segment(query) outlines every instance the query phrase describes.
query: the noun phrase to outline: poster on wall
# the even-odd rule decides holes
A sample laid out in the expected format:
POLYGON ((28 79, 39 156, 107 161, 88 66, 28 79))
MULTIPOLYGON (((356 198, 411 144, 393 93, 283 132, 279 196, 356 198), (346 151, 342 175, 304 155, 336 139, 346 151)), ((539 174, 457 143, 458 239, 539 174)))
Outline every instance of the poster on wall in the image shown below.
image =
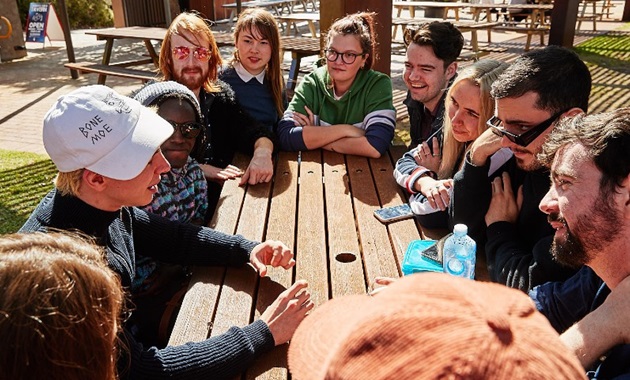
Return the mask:
POLYGON ((47 36, 49 40, 64 41, 64 36, 60 21, 56 13, 53 5, 49 3, 30 3, 27 21, 26 36, 26 42, 38 42, 45 43, 45 39, 47 36))

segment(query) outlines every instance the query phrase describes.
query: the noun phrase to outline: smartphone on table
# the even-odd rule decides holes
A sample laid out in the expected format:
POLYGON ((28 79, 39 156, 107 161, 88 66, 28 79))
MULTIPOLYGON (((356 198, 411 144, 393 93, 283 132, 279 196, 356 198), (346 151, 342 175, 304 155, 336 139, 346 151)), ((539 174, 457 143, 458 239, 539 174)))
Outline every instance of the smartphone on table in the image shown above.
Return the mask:
POLYGON ((400 205, 378 209, 374 211, 374 215, 380 222, 385 223, 389 223, 394 222, 412 218, 414 215, 409 205, 405 203, 400 205))

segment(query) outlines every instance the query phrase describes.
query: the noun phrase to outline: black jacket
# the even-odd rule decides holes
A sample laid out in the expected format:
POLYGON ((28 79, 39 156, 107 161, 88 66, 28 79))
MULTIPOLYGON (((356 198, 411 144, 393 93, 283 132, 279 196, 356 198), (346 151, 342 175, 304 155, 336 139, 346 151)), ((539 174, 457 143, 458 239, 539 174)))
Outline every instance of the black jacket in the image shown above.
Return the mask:
POLYGON ((463 223, 469 227, 469 234, 477 243, 478 248, 484 246, 490 276, 493 281, 526 291, 537 285, 550 281, 562 281, 574 274, 575 270, 561 265, 553 260, 550 251, 554 231, 547 221, 547 215, 538 209, 540 202, 550 187, 549 172, 545 169, 528 172, 518 169, 514 156, 509 160, 492 176, 488 178, 489 162, 485 165, 478 167, 471 164, 467 154, 464 166, 454 177, 454 190, 449 209, 452 224, 463 223), (516 223, 496 222, 486 228, 485 217, 491 198, 491 181, 505 171, 509 173, 515 195, 519 187, 523 185, 523 203, 516 223))
MULTIPOLYGON (((242 265, 248 262, 250 252, 257 243, 238 235, 234 236, 190 224, 174 222, 156 215, 147 213, 137 208, 124 208, 113 212, 99 210, 72 196, 62 196, 54 189, 41 202, 19 232, 46 231, 51 228, 67 230, 78 230, 97 239, 98 244, 105 247, 109 266, 120 276, 123 286, 129 286, 135 274, 135 252, 161 261, 186 265, 242 265)), ((121 379, 167 379, 229 378, 244 371, 260 354, 273 348, 275 344, 272 334, 264 321, 259 320, 243 328, 233 327, 225 333, 202 341, 164 348, 146 347, 136 340, 127 323, 123 325, 121 349, 122 353, 117 364, 121 379)))

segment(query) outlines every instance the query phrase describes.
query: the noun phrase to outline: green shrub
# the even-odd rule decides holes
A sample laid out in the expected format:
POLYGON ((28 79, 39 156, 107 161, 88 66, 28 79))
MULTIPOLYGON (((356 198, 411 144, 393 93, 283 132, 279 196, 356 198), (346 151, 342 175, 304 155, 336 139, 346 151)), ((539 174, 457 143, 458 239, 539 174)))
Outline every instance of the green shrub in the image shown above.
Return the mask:
MULTIPOLYGON (((82 28, 92 28, 109 27, 113 26, 113 13, 111 9, 111 0, 65 0, 71 29, 82 28)), ((26 19, 28 15, 29 4, 34 1, 24 0, 17 0, 20 17, 22 25, 26 25, 26 19)), ((58 2, 52 1, 58 13, 60 13, 58 2)), ((41 3, 46 2, 42 0, 41 3)))

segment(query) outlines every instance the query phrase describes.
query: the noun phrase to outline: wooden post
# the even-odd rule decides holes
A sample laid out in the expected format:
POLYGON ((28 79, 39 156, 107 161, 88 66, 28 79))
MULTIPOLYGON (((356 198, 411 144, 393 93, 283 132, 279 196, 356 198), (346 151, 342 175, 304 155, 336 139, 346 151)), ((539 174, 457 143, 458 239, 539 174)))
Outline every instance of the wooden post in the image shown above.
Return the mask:
POLYGON ((124 7, 123 0, 112 0, 112 7, 114 22, 114 27, 118 28, 127 26, 126 24, 126 20, 124 7))
POLYGON ((555 0, 551 16, 551 26, 549 38, 549 45, 557 45, 569 48, 573 47, 574 38, 578 11, 580 0, 555 0))
POLYGON ((17 2, 14 0, 0 0, 0 7, 3 11, 0 15, 6 17, 10 22, 12 26, 12 32, 10 37, 6 38, 0 39, 0 61, 9 61, 21 58, 26 57, 27 53, 20 19, 17 6, 17 2))
POLYGON ((218 4, 215 5, 215 1, 213 0, 209 1, 205 0, 190 0, 190 7, 189 11, 194 10, 200 12, 202 16, 210 20, 216 21, 218 17, 215 8, 218 4))
POLYGON ((376 23, 377 40, 379 43, 377 49, 378 60, 374 64, 373 69, 389 75, 391 63, 391 45, 392 17, 392 0, 320 0, 320 22, 321 46, 324 47, 326 33, 334 21, 346 15, 360 11, 372 11, 377 12, 376 23))
POLYGON ((622 21, 626 21, 626 22, 630 21, 630 0, 626 0, 624 6, 624 8, 622 16, 622 21))
MULTIPOLYGON (((57 7, 58 15, 60 19, 62 26, 68 58, 68 62, 72 63, 76 62, 75 57, 71 36, 69 20, 66 4, 65 0, 57 0, 57 7)), ((72 79, 78 79, 79 77, 78 71, 74 69, 70 69, 72 79)))

